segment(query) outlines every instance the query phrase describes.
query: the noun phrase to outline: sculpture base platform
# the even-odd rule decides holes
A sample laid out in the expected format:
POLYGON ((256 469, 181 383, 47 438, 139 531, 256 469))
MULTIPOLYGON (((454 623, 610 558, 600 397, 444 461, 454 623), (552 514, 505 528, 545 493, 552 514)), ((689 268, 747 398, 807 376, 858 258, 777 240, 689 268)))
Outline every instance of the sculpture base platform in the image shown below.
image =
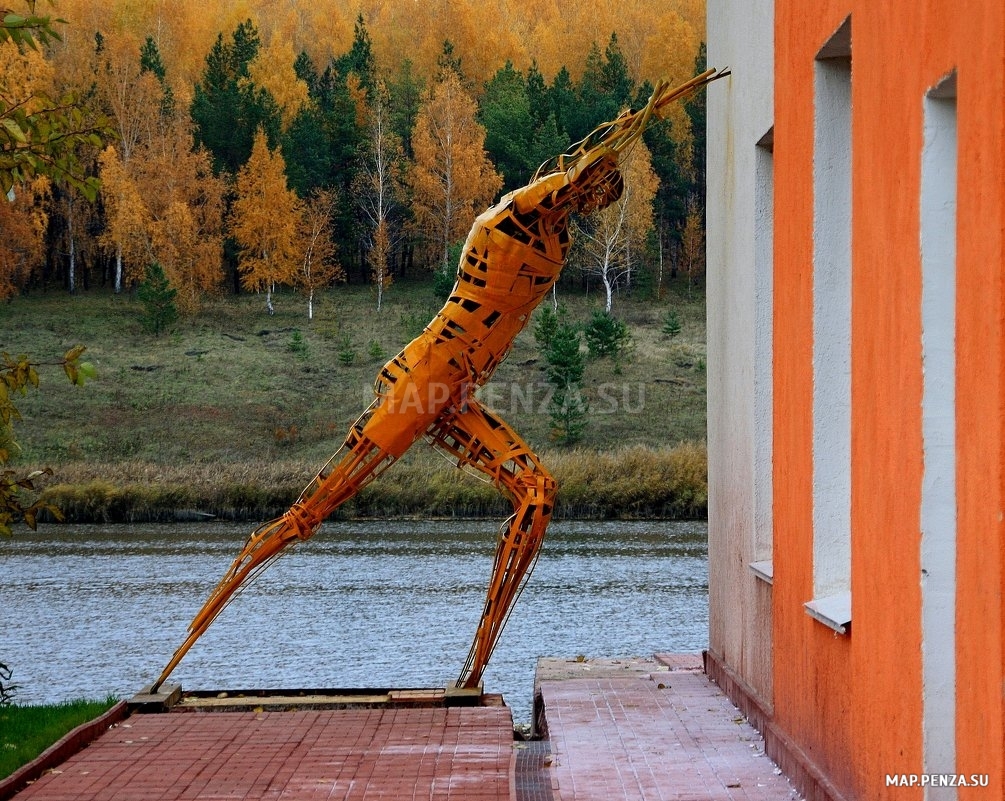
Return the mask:
POLYGON ((182 699, 182 689, 180 684, 164 684, 159 687, 157 691, 152 691, 152 685, 147 685, 126 702, 130 712, 148 713, 153 712, 164 712, 169 710, 182 699))
POLYGON ((153 693, 148 685, 127 701, 131 711, 143 713, 192 710, 211 711, 241 711, 245 710, 280 711, 317 709, 436 707, 501 707, 506 705, 500 694, 485 694, 481 686, 473 688, 436 688, 368 689, 364 688, 344 689, 260 689, 193 691, 183 692, 180 685, 164 685, 153 693))

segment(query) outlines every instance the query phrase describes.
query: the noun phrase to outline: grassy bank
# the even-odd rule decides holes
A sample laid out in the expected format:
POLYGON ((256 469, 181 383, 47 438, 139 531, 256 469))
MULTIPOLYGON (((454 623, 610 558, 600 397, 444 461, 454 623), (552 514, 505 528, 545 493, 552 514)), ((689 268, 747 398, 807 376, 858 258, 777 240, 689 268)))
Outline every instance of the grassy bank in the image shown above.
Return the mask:
POLYGON ((75 701, 54 705, 0 707, 0 778, 6 777, 41 754, 46 749, 76 727, 101 715, 116 703, 116 699, 110 698, 104 701, 75 701))
MULTIPOLYGON (((86 345, 99 377, 82 388, 68 385, 56 368, 42 369, 42 388, 19 402, 24 418, 17 427, 24 467, 52 466, 57 474, 45 492, 75 520, 171 519, 179 509, 255 520, 284 509, 340 444, 345 431, 372 398, 372 381, 380 365, 420 330, 439 306, 428 285, 394 285, 379 313, 369 288, 341 286, 316 301, 314 321, 307 320, 304 298, 282 293, 270 317, 258 295, 219 298, 160 338, 141 333, 139 300, 95 290, 72 297, 56 291, 18 298, 0 308, 0 349, 50 361, 78 342, 86 345)), ((671 293, 662 303, 619 298, 614 310, 633 332, 632 352, 618 365, 606 359, 588 361, 584 383, 592 408, 583 440, 572 450, 552 440, 543 360, 529 328, 518 338, 508 358, 478 397, 507 420, 540 453, 560 482, 559 513, 568 516, 703 515, 704 509, 705 354, 703 296, 671 293), (683 322, 681 334, 671 339, 661 330, 671 308, 683 322)), ((508 506, 489 485, 462 473, 421 444, 343 511, 348 515, 500 515, 508 506)), ((574 320, 585 322, 601 301, 600 295, 569 294, 559 296, 574 320)))
MULTIPOLYGON (((206 516, 238 520, 260 520, 278 516, 293 502, 318 466, 304 462, 275 461, 216 465, 167 466, 141 462, 125 462, 117 464, 76 462, 59 468, 59 482, 45 490, 45 498, 61 509, 69 522, 130 522, 199 519, 206 516)), ((611 453, 596 453, 580 450, 545 452, 543 457, 559 484, 556 518, 666 517, 694 518, 704 516, 706 507, 706 455, 702 445, 684 444, 667 450, 634 445, 611 453)), ((338 511, 340 517, 503 517, 513 511, 506 499, 476 474, 461 471, 434 454, 422 452, 402 461, 338 511)))

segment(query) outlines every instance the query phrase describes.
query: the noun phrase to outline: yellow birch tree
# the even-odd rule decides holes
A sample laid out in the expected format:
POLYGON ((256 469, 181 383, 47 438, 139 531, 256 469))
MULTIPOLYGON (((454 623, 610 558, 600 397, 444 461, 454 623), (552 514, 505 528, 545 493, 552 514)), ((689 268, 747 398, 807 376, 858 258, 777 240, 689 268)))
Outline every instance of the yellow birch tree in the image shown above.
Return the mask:
POLYGON ((408 179, 413 198, 413 210, 418 234, 432 243, 439 268, 446 269, 450 245, 464 239, 476 215, 488 205, 502 186, 502 176, 496 172, 485 151, 485 128, 476 121, 477 104, 463 87, 459 77, 453 70, 447 70, 428 95, 419 110, 412 141, 414 160, 408 179))
POLYGON ((28 283, 32 275, 44 262, 44 239, 48 223, 48 216, 45 210, 50 190, 50 180, 43 176, 20 184, 6 196, 0 195, 0 301, 15 295, 28 283))
POLYGON ((149 211, 133 178, 119 156, 118 150, 110 145, 104 150, 99 158, 101 182, 101 194, 105 208, 106 228, 100 238, 101 244, 112 249, 116 255, 115 290, 120 293, 123 286, 134 280, 141 280, 150 255, 148 231, 149 227, 149 211))
POLYGON ((611 312, 614 292, 618 286, 628 286, 654 221, 653 205, 659 182, 652 168, 650 153, 643 143, 638 142, 621 162, 624 190, 620 200, 585 219, 575 219, 573 226, 573 239, 577 242, 580 268, 584 274, 599 279, 605 290, 605 311, 611 312))
POLYGON ((194 149, 190 120, 181 117, 174 119, 162 119, 157 131, 133 162, 139 174, 137 179, 150 210, 150 235, 154 261, 160 264, 171 285, 177 290, 176 303, 179 312, 190 315, 199 309, 203 295, 215 291, 224 279, 222 266, 225 182, 213 173, 211 155, 203 148, 194 149))
POLYGON ((335 281, 344 281, 346 277, 345 271, 337 261, 335 245, 331 237, 336 208, 335 195, 329 190, 317 190, 304 205, 301 221, 301 239, 303 246, 303 259, 301 269, 296 279, 296 285, 304 290, 308 296, 308 319, 313 320, 315 292, 335 281))
POLYGON ((230 212, 230 231, 241 250, 238 267, 242 284, 247 289, 266 292, 266 309, 270 314, 274 312, 272 296, 276 284, 293 284, 303 259, 303 249, 299 234, 302 229, 303 204, 294 192, 287 186, 284 161, 278 149, 274 152, 269 150, 264 131, 259 129, 255 136, 250 157, 246 165, 239 171, 236 182, 236 196, 230 212))
POLYGON ((403 177, 404 152, 400 137, 393 130, 391 125, 389 93, 382 82, 377 89, 372 106, 365 106, 364 123, 366 132, 357 175, 353 189, 356 202, 366 218, 369 238, 366 258, 377 295, 377 311, 381 310, 384 291, 392 284, 390 261, 395 242, 391 221, 398 216, 398 199, 404 194, 403 177))
POLYGON ((690 298, 692 287, 705 270, 705 242, 702 205, 696 196, 692 195, 687 198, 685 220, 681 235, 680 255, 681 259, 681 265, 688 278, 688 297, 690 298))
POLYGON ((249 66, 249 79, 255 86, 267 89, 281 109, 284 126, 288 126, 297 113, 308 101, 308 89, 306 84, 296 76, 293 65, 296 58, 292 42, 280 33, 273 33, 268 43, 258 54, 249 66))

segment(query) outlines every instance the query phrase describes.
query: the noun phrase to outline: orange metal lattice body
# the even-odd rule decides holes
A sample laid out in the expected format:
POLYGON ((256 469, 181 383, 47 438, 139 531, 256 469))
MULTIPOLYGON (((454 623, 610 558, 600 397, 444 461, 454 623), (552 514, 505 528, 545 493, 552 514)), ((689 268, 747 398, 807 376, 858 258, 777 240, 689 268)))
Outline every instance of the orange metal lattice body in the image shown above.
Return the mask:
POLYGON ((353 426, 343 445, 284 516, 257 528, 190 626, 189 634, 154 685, 159 686, 243 584, 289 545, 312 537, 323 520, 424 437, 457 460, 484 473, 513 500, 514 511, 500 534, 483 613, 457 686, 477 686, 513 603, 536 560, 554 504, 555 482, 526 443, 502 420, 478 403, 472 393, 488 380, 561 272, 570 244, 567 225, 572 211, 587 214, 619 199, 622 188, 618 159, 668 103, 687 96, 724 73, 710 70, 673 90, 661 84, 641 112, 628 112, 594 132, 574 151, 542 166, 532 183, 507 195, 477 218, 465 243, 455 285, 449 299, 422 333, 381 369, 375 384, 375 401, 353 426))

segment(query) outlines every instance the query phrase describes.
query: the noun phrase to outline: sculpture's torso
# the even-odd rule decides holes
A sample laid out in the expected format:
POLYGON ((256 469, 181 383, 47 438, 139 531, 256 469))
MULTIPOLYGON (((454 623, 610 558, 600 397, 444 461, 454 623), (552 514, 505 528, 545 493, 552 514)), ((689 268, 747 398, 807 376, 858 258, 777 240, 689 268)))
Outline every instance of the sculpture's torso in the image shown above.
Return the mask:
POLYGON ((487 382, 560 274, 569 249, 568 208, 550 209, 539 206, 523 215, 516 210, 511 194, 476 218, 463 249, 455 285, 448 300, 423 332, 382 368, 375 386, 380 401, 366 427, 368 435, 392 452, 402 451, 448 408, 461 405, 475 388, 487 382), (396 418, 394 425, 385 424, 390 415, 396 418))

